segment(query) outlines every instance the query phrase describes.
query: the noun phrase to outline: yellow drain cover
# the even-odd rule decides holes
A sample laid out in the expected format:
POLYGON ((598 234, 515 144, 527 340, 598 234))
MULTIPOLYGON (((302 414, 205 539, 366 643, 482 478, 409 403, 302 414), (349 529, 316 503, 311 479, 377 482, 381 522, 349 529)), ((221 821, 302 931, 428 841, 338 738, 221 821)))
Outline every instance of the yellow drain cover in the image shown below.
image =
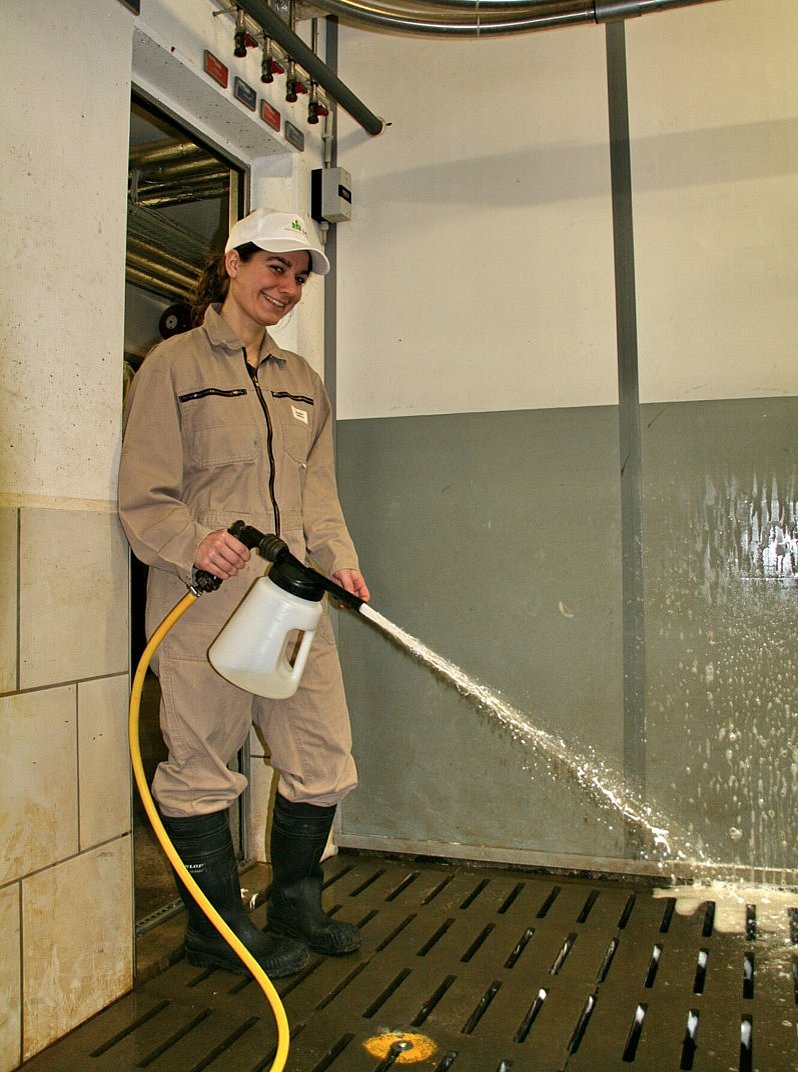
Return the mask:
POLYGON ((420 1034, 397 1031, 392 1031, 371 1037, 363 1044, 369 1055, 382 1059, 391 1054, 392 1048, 402 1044, 407 1044, 396 1057, 395 1064, 419 1063, 434 1055, 437 1049, 436 1044, 428 1037, 420 1034))

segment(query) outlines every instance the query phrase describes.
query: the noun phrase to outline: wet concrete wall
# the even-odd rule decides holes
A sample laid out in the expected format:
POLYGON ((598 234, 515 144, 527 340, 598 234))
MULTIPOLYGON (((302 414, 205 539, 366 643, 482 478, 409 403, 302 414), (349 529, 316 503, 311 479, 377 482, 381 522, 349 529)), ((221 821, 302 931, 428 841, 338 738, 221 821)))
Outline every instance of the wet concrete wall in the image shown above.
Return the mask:
POLYGON ((797 867, 798 824, 794 804, 798 734, 798 653, 796 649, 798 548, 796 501, 798 398, 776 398, 643 407, 646 715, 646 772, 651 798, 667 802, 670 812, 695 834, 713 859, 771 869, 777 881, 782 870, 797 867))
MULTIPOLYGON (((573 751, 624 773, 624 603, 621 570, 622 528, 617 410, 611 407, 345 422, 338 432, 346 509, 372 582, 375 608, 492 689, 537 725, 562 737, 573 751)), ((794 796, 796 732, 795 578, 798 554, 795 488, 797 399, 790 398, 642 406, 643 567, 641 656, 643 669, 641 771, 626 771, 652 805, 656 820, 684 834, 690 845, 713 862, 779 871, 796 867, 794 796)), ((550 766, 482 709, 364 620, 342 614, 341 639, 354 718, 362 786, 345 807, 345 835, 414 844, 428 851, 583 866, 625 867, 641 853, 651 861, 657 854, 624 835, 624 824, 612 810, 597 807, 566 768, 550 766)))

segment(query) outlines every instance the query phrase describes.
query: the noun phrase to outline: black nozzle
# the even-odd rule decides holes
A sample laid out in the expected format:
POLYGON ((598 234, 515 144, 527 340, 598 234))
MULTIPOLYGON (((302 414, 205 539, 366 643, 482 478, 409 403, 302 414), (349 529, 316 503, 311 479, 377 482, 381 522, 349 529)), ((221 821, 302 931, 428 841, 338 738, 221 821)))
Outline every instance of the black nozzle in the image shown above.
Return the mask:
POLYGON ((251 526, 246 525, 243 521, 238 520, 229 527, 228 531, 243 543, 251 550, 255 550, 260 556, 271 562, 275 563, 289 557, 293 557, 284 541, 274 534, 265 534, 251 526))

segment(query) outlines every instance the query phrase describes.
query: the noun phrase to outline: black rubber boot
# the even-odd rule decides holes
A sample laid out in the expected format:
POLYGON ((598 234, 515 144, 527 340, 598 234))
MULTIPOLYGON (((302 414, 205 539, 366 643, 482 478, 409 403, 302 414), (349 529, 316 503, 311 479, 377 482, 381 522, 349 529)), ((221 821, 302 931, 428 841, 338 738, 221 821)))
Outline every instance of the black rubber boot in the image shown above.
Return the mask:
POLYGON ((277 793, 274 809, 271 842, 271 856, 273 880, 268 903, 268 926, 273 932, 300 938, 315 952, 330 955, 340 955, 355 951, 360 946, 360 932, 354 924, 335 921, 323 912, 321 905, 322 873, 320 862, 333 821, 336 806, 322 807, 306 803, 292 803, 277 793))
MULTIPOLYGON (((201 816, 182 818, 161 817, 166 830, 187 869, 209 901, 270 977, 282 977, 299 971, 309 961, 309 952, 305 943, 265 933, 252 923, 242 903, 238 873, 226 810, 201 816)), ((220 968, 239 974, 251 974, 241 960, 216 930, 196 903, 179 878, 176 885, 188 912, 185 940, 186 959, 194 966, 220 968)))

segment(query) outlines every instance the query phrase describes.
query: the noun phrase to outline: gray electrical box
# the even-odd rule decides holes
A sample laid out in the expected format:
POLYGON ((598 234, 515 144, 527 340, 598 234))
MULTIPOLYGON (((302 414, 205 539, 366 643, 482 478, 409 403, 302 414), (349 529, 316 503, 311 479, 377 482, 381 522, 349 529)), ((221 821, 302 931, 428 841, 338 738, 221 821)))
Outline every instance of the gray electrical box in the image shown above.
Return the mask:
POLYGON ((337 223, 351 219, 352 196, 350 175, 344 168, 333 168, 314 169, 311 174, 311 216, 317 221, 325 220, 330 223, 337 223))

